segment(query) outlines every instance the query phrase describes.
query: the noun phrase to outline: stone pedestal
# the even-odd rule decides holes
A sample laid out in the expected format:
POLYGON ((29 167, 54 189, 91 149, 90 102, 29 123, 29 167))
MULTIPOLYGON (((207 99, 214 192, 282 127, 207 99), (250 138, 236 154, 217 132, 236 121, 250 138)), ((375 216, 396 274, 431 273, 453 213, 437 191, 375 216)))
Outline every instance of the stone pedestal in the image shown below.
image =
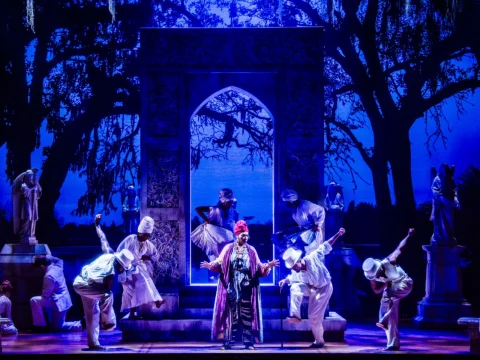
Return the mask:
POLYGON ((447 247, 433 246, 427 245, 422 247, 427 253, 426 296, 417 304, 417 315, 414 320, 415 324, 421 328, 458 328, 457 322, 459 318, 471 316, 471 305, 463 299, 462 290, 462 280, 460 264, 460 255, 464 248, 463 246, 447 247))
POLYGON ((21 239, 20 242, 21 245, 35 245, 39 244, 37 239, 35 238, 37 237, 26 237, 28 238, 21 239))
POLYGON ((329 310, 341 314, 346 317, 357 316, 361 312, 360 303, 355 291, 354 280, 354 276, 357 269, 360 268, 360 262, 353 248, 339 247, 334 247, 331 253, 326 256, 326 266, 330 273, 334 290, 329 303, 329 310))
POLYGON ((0 253, 0 267, 2 280, 10 280, 13 287, 13 291, 11 299, 12 305, 12 319, 18 330, 29 330, 32 326, 32 322, 30 304, 30 298, 37 295, 41 294, 44 274, 41 270, 32 267, 33 259, 34 255, 47 255, 51 254, 49 247, 45 244, 5 244, 0 253))

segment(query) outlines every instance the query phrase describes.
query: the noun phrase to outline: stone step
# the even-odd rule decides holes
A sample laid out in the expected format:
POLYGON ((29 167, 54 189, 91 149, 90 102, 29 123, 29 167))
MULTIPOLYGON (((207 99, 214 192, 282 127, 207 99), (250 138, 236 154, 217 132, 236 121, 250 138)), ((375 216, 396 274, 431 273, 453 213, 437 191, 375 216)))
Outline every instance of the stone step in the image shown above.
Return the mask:
MULTIPOLYGON (((213 307, 215 299, 215 296, 202 295, 197 297, 191 296, 179 296, 179 308, 204 308, 213 307)), ((280 308, 280 296, 278 295, 274 296, 266 295, 262 292, 261 296, 262 304, 264 308, 280 308)), ((282 303, 285 308, 287 305, 287 296, 282 296, 282 303)))
MULTIPOLYGON (((189 340, 204 341, 210 340, 211 324, 211 319, 173 319, 151 320, 128 320, 128 315, 120 321, 119 327, 122 331, 122 338, 126 341, 144 341, 148 340, 155 341, 189 340)), ((324 336, 326 341, 343 341, 347 324, 346 320, 334 312, 330 312, 328 317, 324 319, 323 323, 325 332, 324 336)), ((311 328, 308 320, 303 320, 297 324, 292 324, 283 319, 283 334, 291 341, 311 341, 313 337, 311 332, 311 328)), ((265 341, 274 340, 278 340, 281 333, 281 323, 279 319, 263 319, 265 341)))
MULTIPOLYGON (((180 308, 177 315, 175 315, 175 318, 182 319, 211 319, 213 315, 213 307, 209 308, 180 308)), ((280 308, 267 308, 263 307, 262 314, 264 319, 280 319, 280 308)), ((287 314, 287 310, 284 308, 282 312, 284 318, 287 314)))
MULTIPOLYGON (((210 296, 214 297, 216 293, 217 287, 216 285, 214 286, 185 286, 178 289, 178 293, 180 297, 195 297, 210 296)), ((261 286, 261 292, 262 296, 275 296, 279 297, 279 286, 261 286)))

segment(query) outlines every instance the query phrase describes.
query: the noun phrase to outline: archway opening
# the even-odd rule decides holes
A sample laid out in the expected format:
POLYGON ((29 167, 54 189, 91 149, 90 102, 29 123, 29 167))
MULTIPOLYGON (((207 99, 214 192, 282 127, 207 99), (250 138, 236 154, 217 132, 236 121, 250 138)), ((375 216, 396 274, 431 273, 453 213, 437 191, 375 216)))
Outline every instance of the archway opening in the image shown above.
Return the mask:
MULTIPOLYGON (((272 114, 258 98, 244 90, 232 85, 211 95, 197 107, 190 119, 190 151, 191 187, 190 191, 191 209, 191 223, 192 237, 209 235, 199 235, 204 220, 201 215, 208 219, 221 219, 220 224, 215 220, 209 222, 230 231, 236 219, 242 219, 247 222, 250 234, 249 244, 255 247, 262 263, 274 258, 274 249, 270 239, 273 229, 273 172, 274 120, 272 114), (235 200, 228 210, 221 208, 219 195, 220 189, 232 189, 235 200)), ((217 275, 205 269, 200 269, 200 261, 209 261, 213 258, 211 248, 208 252, 190 241, 190 285, 217 285, 217 275)), ((275 285, 274 271, 267 277, 260 280, 262 285, 275 285)), ((220 243, 215 251, 220 252, 225 243, 220 243)), ((226 233, 221 229, 221 235, 226 233)))

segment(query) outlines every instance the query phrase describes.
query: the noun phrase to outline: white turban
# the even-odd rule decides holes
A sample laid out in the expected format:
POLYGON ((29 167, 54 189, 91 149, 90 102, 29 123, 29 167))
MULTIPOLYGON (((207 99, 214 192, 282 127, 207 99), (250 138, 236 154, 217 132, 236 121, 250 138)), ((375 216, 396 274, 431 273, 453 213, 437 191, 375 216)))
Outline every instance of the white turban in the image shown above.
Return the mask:
POLYGON ((297 200, 298 200, 298 195, 296 191, 290 189, 286 189, 282 192, 281 196, 282 200, 288 202, 293 202, 297 200))
POLYGON ((150 217, 149 216, 145 216, 141 221, 138 227, 138 233, 147 233, 151 234, 152 233, 154 229, 154 225, 155 221, 150 217))

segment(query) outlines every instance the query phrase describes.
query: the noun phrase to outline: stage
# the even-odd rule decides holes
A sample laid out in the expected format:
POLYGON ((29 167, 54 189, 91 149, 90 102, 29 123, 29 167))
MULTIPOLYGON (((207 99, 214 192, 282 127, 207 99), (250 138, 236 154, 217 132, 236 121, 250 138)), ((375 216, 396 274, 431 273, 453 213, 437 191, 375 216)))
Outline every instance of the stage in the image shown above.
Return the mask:
POLYGON ((410 357, 441 355, 452 356, 458 355, 469 356, 469 338, 466 330, 451 331, 427 330, 416 329, 412 324, 402 323, 400 328, 401 336, 401 351, 386 352, 382 351, 386 341, 383 331, 371 323, 349 323, 345 336, 345 342, 327 342, 325 347, 321 349, 310 349, 307 342, 285 342, 282 350, 280 342, 265 343, 256 345, 256 350, 245 350, 240 346, 228 351, 220 350, 220 343, 200 342, 121 342, 121 331, 102 332, 100 336, 100 343, 107 347, 107 351, 88 351, 85 333, 43 334, 22 333, 15 336, 3 337, 3 357, 9 355, 17 357, 29 355, 47 354, 50 359, 54 354, 60 356, 73 355, 77 358, 83 355, 90 357, 96 355, 105 356, 112 355, 119 357, 145 356, 159 354, 168 355, 168 358, 183 358, 187 359, 212 358, 223 359, 227 358, 236 359, 243 358, 247 359, 260 358, 284 358, 295 359, 319 356, 321 354, 341 358, 384 356, 390 354, 397 356, 403 355, 410 357))

